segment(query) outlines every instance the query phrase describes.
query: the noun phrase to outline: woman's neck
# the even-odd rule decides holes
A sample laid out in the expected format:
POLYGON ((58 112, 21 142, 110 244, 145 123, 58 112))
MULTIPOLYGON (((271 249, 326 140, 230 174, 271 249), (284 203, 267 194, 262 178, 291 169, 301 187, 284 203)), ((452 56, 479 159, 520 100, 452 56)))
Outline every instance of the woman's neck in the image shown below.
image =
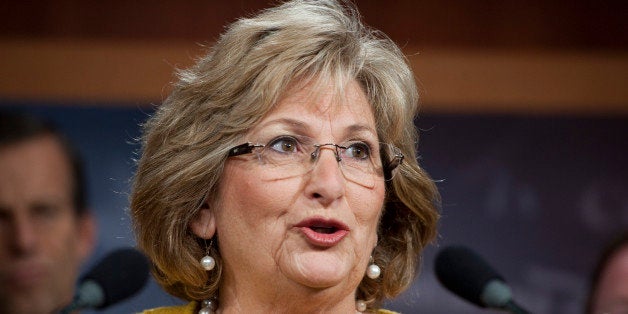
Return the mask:
POLYGON ((357 313, 356 307, 355 292, 343 293, 332 288, 326 289, 316 289, 302 286, 286 288, 281 288, 270 283, 264 287, 250 287, 250 289, 233 286, 224 286, 220 288, 220 292, 217 313, 221 314, 244 313, 337 313, 357 313))

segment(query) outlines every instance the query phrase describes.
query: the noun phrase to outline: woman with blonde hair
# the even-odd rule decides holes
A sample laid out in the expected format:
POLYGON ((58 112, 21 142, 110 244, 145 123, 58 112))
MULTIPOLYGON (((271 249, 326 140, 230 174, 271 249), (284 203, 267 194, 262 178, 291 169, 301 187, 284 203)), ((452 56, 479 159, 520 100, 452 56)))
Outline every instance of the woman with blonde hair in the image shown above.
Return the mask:
POLYGON ((432 181, 416 161, 417 134, 413 120, 417 112, 418 94, 412 72, 399 48, 386 36, 363 25, 355 8, 348 3, 298 0, 285 3, 231 24, 205 56, 191 68, 180 72, 172 92, 144 126, 143 145, 131 197, 131 211, 138 243, 154 264, 154 277, 168 293, 191 302, 182 306, 156 308, 145 313, 390 313, 379 308, 384 300, 396 297, 414 281, 422 250, 436 235, 438 193, 432 181))

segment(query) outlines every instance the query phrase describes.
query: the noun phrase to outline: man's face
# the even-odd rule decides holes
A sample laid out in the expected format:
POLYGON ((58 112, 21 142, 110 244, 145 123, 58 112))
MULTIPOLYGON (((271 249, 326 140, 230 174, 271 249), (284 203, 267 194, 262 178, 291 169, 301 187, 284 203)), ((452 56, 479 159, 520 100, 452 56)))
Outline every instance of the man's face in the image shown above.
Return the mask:
POLYGON ((81 262, 87 257, 93 244, 93 222, 90 216, 78 217, 74 210, 71 169, 70 164, 57 139, 51 136, 44 135, 0 148, 0 313, 51 313, 58 310, 71 301, 81 262))
POLYGON ((628 246, 624 246, 615 253, 614 253, 607 265, 600 278, 597 288, 593 297, 593 309, 592 313, 628 313, 628 246))

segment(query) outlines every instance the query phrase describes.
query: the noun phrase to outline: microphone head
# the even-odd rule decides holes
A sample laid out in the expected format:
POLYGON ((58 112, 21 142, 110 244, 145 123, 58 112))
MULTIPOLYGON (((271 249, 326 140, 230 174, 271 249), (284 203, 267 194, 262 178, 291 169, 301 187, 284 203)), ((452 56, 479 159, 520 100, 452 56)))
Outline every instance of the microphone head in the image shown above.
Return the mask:
POLYGON ((451 246, 443 249, 438 253, 435 262, 435 272, 438 279, 444 287, 459 296, 481 307, 485 307, 498 308, 504 306, 511 298, 510 289, 505 285, 504 280, 489 264, 472 250, 462 246, 451 246))
POLYGON ((92 304, 90 304, 86 307, 89 307, 101 309, 131 296, 141 289, 146 284, 149 273, 149 263, 145 256, 137 250, 130 248, 121 248, 110 253, 82 278, 80 282, 91 286, 95 285, 102 289, 103 296, 98 298, 93 298, 92 304))

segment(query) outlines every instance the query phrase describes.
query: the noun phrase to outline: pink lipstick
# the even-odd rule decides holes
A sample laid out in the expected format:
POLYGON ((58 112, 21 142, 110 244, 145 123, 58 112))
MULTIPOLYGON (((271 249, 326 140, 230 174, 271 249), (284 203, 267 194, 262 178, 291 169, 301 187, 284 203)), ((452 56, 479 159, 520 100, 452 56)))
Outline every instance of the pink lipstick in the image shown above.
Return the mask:
POLYGON ((305 236, 309 243, 315 246, 324 247, 331 247, 339 243, 349 232, 349 228, 344 224, 339 221, 321 218, 310 218, 300 222, 295 227, 299 229, 305 236))

